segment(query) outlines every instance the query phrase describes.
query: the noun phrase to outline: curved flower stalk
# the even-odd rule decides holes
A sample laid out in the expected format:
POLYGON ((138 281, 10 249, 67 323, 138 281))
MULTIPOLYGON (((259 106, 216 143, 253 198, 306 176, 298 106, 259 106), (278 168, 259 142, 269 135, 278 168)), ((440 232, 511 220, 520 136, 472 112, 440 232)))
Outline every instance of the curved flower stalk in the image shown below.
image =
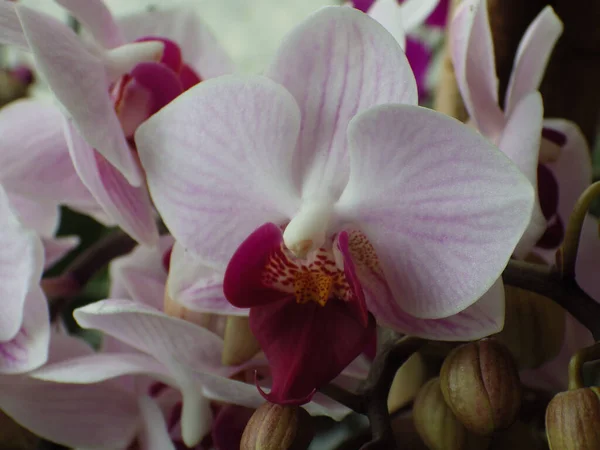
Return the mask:
POLYGON ((78 243, 78 237, 54 237, 59 224, 59 206, 64 205, 84 213, 92 215, 95 219, 107 224, 111 222, 105 215, 94 198, 83 184, 74 168, 63 132, 63 117, 59 110, 50 104, 37 100, 25 99, 11 103, 0 110, 0 132, 2 139, 0 146, 0 182, 4 187, 12 205, 24 225, 34 230, 43 240, 45 252, 45 269, 60 259, 78 243))
MULTIPOLYGON (((153 245, 158 237, 154 211, 145 186, 144 175, 138 161, 133 135, 138 125, 182 92, 203 78, 230 71, 230 62, 193 12, 188 9, 143 15, 127 20, 127 29, 121 28, 114 20, 102 1, 60 0, 60 4, 82 23, 93 39, 83 41, 63 23, 21 5, 15 7, 26 40, 35 60, 37 69, 68 114, 69 119, 65 125, 71 155, 80 177, 107 213, 127 232, 140 242, 153 245), (172 40, 171 36, 183 40, 178 43, 172 40)), ((6 29, 0 29, 0 37, 7 34, 6 29)))
POLYGON ((185 93, 142 125, 135 134, 140 156, 156 206, 178 242, 207 266, 226 271, 224 289, 227 298, 234 306, 250 308, 250 324, 269 361, 274 378, 273 390, 265 396, 274 401, 301 403, 309 400, 314 389, 328 382, 363 351, 373 332, 372 314, 379 323, 405 333, 438 339, 473 339, 501 329, 503 312, 502 289, 495 283, 529 220, 533 189, 514 166, 484 138, 451 118, 416 106, 417 95, 415 81, 405 57, 394 38, 372 19, 350 7, 329 7, 314 14, 287 37, 265 76, 225 76, 203 83, 185 93), (491 295, 474 304, 489 289, 491 295))
POLYGON ((50 330, 47 303, 39 284, 43 268, 44 256, 41 241, 35 233, 21 224, 5 191, 0 186, 0 297, 2 301, 0 305, 0 374, 14 374, 26 372, 43 364, 47 359, 49 335, 50 330))
POLYGON ((453 18, 450 35, 453 60, 459 87, 472 122, 479 131, 499 146, 502 151, 516 163, 538 192, 530 226, 517 247, 515 256, 524 258, 532 249, 539 253, 553 254, 560 244, 564 235, 564 223, 576 198, 586 188, 589 178, 589 156, 585 152, 586 147, 584 138, 576 125, 565 120, 549 120, 541 121, 542 113, 541 103, 536 94, 555 43, 562 32, 562 24, 550 6, 541 11, 524 34, 516 55, 504 103, 504 112, 498 102, 498 87, 486 0, 470 0, 461 4, 453 18), (565 163, 568 169, 559 172, 566 177, 558 179, 556 168, 565 163), (577 171, 569 170, 577 166, 577 171))

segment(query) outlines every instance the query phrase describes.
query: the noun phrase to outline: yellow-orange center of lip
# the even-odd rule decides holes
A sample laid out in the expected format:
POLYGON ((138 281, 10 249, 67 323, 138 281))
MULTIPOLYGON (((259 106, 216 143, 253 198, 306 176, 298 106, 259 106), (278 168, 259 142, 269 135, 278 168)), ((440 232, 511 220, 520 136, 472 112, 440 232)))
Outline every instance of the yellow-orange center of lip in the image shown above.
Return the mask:
POLYGON ((308 303, 309 301, 313 301, 322 306, 325 306, 330 296, 333 285, 333 278, 323 273, 316 272, 306 272, 302 273, 298 273, 295 278, 294 283, 296 302, 300 304, 308 303))

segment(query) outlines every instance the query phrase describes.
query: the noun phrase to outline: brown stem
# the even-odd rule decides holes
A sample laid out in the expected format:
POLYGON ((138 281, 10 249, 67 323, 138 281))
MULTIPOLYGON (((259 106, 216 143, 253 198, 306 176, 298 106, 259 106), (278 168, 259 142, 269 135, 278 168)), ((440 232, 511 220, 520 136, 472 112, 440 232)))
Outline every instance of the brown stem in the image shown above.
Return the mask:
POLYGON ((585 386, 583 378, 583 365, 587 362, 600 359, 600 343, 597 343, 592 346, 580 349, 571 359, 569 365, 569 390, 584 388, 585 386))
POLYGON ((50 286, 61 284, 70 287, 68 291, 61 292, 67 295, 61 295, 51 299, 50 310, 50 315, 53 320, 60 315, 60 313, 69 303, 71 298, 79 293, 95 274, 106 266, 114 259, 130 252, 137 244, 134 240, 122 231, 116 231, 100 239, 82 253, 68 266, 63 274, 55 279, 45 279, 42 283, 50 286))
POLYGON ((534 292, 549 298, 557 303, 574 317, 591 332, 596 341, 600 340, 600 304, 583 291, 573 279, 563 279, 559 271, 545 266, 522 261, 510 260, 503 273, 503 280, 506 284, 534 292))

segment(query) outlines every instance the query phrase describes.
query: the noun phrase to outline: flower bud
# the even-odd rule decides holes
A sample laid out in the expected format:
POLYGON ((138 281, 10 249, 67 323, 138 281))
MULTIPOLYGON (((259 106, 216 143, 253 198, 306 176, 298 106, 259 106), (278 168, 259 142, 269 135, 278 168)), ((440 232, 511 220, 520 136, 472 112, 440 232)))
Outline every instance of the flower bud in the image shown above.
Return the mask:
POLYGON ((421 389, 416 397, 413 408, 413 418, 416 429, 426 445, 432 450, 485 450, 489 444, 487 438, 470 433, 457 418, 444 400, 440 387, 440 381, 438 377, 426 383, 421 389))
POLYGON ((507 428, 513 423, 520 407, 522 394, 517 368, 508 350, 501 344, 491 339, 485 339, 480 341, 462 345, 451 352, 442 365, 440 380, 442 393, 448 405, 466 428, 480 435, 490 435, 493 431, 507 428))
POLYGON ((222 357, 222 361, 223 365, 231 366, 241 364, 247 361, 257 354, 260 350, 260 346, 257 340, 251 331, 249 325, 249 319, 246 317, 230 316, 227 319, 224 336, 224 345, 222 357))
POLYGON ((551 450, 567 450, 600 449, 600 388, 593 387, 573 390, 557 394, 550 402, 546 411, 546 431, 549 445, 551 450))
POLYGON ((247 425, 242 436, 240 450, 304 450, 308 448, 314 435, 311 416, 302 408, 295 405, 281 405, 269 403, 265 403, 255 411, 247 425))
POLYGON ((388 410, 391 412, 398 410, 414 399, 421 387, 427 379, 427 372, 424 360, 420 353, 414 353, 397 371, 388 395, 388 410))
POLYGON ((494 338, 503 343, 512 353, 519 368, 524 369, 536 368, 557 356, 561 349, 564 341, 566 322, 564 310, 554 302, 536 293, 505 285, 506 310, 505 317, 505 324, 503 330, 494 338))
POLYGON ((167 290, 165 290, 164 299, 164 312, 169 316, 182 319, 190 322, 202 327, 207 328, 211 322, 213 314, 194 311, 189 309, 178 302, 169 295, 167 290))

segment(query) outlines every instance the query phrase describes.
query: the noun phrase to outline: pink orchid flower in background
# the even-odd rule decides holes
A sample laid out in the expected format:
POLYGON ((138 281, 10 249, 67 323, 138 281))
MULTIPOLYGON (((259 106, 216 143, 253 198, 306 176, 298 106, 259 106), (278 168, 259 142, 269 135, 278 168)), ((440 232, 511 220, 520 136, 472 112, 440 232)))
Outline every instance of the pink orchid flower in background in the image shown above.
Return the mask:
POLYGON ((111 221, 105 217, 99 205, 81 181, 73 165, 64 135, 62 114, 50 104, 37 100, 25 99, 8 104, 0 110, 0 134, 2 138, 0 145, 0 183, 4 187, 10 202, 24 225, 32 229, 41 237, 45 251, 45 268, 49 268, 80 242, 77 237, 54 238, 60 219, 60 204, 92 216, 107 225, 111 221))
POLYGON ((551 250, 552 255, 562 241, 564 230, 563 220, 569 215, 574 201, 588 184, 589 157, 583 136, 575 124, 562 120, 541 120, 543 112, 537 91, 555 43, 562 32, 562 24, 550 6, 544 8, 528 28, 518 48, 505 99, 504 112, 498 103, 498 85, 495 67, 493 46, 486 4, 485 0, 469 0, 461 4, 453 18, 450 35, 452 55, 459 87, 472 122, 480 132, 498 145, 501 150, 515 162, 537 190, 536 202, 530 226, 519 244, 515 253, 516 257, 525 257, 533 248, 537 251, 551 250), (572 167, 578 166, 579 171, 561 170, 566 177, 558 180, 555 168, 565 163, 572 167), (565 195, 559 195, 559 189, 565 189, 565 195))
POLYGON ((447 340, 474 339, 500 330, 503 322, 502 284, 496 281, 528 223, 533 200, 533 188, 506 157, 481 136, 451 118, 417 106, 416 83, 404 55, 394 38, 370 17, 349 7, 328 7, 312 15, 286 38, 265 76, 226 76, 205 82, 188 91, 140 126, 135 136, 151 194, 167 226, 181 245, 208 266, 225 271, 224 292, 233 306, 250 308, 250 325, 268 359, 274 381, 267 399, 281 403, 301 403, 310 399, 314 390, 330 380, 363 351, 373 332, 372 314, 378 323, 407 334, 447 340), (475 303, 489 289, 491 294, 475 303))
POLYGON ((34 232, 22 225, 4 189, 0 186, 0 296, 2 300, 0 307, 0 374, 14 374, 26 372, 39 366, 45 362, 47 357, 50 330, 47 303, 39 284, 43 268, 43 248, 40 240, 34 232))
MULTIPOLYGON (((111 294, 135 300, 105 300, 76 310, 75 316, 80 325, 104 331, 103 350, 95 354, 88 349, 65 347, 63 337, 51 350, 51 357, 48 364, 31 373, 27 381, 14 382, 20 394, 19 385, 34 386, 37 397, 24 401, 7 388, 5 393, 0 378, 0 406, 20 423, 43 437, 70 446, 99 446, 126 449, 136 440, 142 450, 167 450, 182 442, 191 448, 206 448, 201 444, 211 440, 221 450, 239 449, 232 442, 231 421, 242 422, 248 419, 248 411, 230 406, 218 408, 213 421, 210 399, 256 408, 264 401, 253 384, 255 368, 267 376, 261 383, 269 382, 264 360, 260 356, 241 366, 225 367, 220 363, 223 343, 220 337, 207 329, 160 312, 167 274, 164 262, 174 239, 164 235, 155 248, 139 247, 130 254, 116 260, 111 266, 111 294), (112 420, 105 411, 114 411, 113 403, 118 391, 122 409, 112 420), (49 424, 37 411, 43 401, 43 411, 54 410, 53 419, 49 424), (237 380, 244 374, 251 384, 237 380), (107 392, 105 400, 101 394, 103 388, 107 392)), ((314 401, 305 407, 311 414, 326 415, 338 420, 350 413, 349 409, 321 395, 316 395, 314 401)), ((353 380, 366 377, 368 368, 363 361, 357 361, 344 372, 345 385, 353 380)))
MULTIPOLYGON (((202 79, 231 71, 231 63, 193 11, 186 9, 150 12, 125 19, 122 26, 116 23, 101 0, 60 0, 60 4, 79 20, 95 40, 91 43, 79 38, 63 23, 21 5, 15 7, 29 49, 33 54, 38 71, 69 115, 66 129, 71 155, 80 177, 107 213, 127 232, 140 242, 153 245, 158 237, 155 213, 146 189, 143 172, 139 166, 133 135, 138 125, 182 92, 202 79)), ((10 34, 14 30, 1 27, 0 38, 11 43, 10 34)))

